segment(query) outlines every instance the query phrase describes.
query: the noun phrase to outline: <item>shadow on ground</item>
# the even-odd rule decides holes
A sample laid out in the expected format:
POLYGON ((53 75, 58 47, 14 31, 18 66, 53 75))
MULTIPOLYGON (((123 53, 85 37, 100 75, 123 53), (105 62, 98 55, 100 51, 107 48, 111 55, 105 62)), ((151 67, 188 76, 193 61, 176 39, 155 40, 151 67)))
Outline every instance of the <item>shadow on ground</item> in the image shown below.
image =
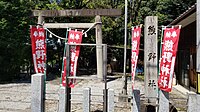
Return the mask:
MULTIPOLYGON (((5 80, 1 81, 0 79, 0 84, 4 84, 15 83, 31 83, 31 75, 29 74, 21 74, 12 78, 9 79, 11 80, 5 80)), ((50 73, 46 75, 46 81, 51 81, 57 78, 59 76, 54 74, 50 73)))

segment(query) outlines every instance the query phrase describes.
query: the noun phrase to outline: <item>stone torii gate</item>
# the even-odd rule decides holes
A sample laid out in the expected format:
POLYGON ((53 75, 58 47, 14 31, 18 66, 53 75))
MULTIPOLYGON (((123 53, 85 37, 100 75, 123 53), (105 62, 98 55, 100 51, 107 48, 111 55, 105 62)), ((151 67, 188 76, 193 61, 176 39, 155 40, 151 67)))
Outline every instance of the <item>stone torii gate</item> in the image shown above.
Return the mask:
MULTIPOLYGON (((96 44, 102 44, 102 28, 101 17, 99 16, 120 16, 121 14, 121 9, 76 9, 72 10, 33 10, 32 12, 32 16, 37 16, 38 18, 38 24, 42 24, 47 28, 89 28, 92 26, 96 28, 96 44), (44 23, 45 17, 76 17, 74 16, 87 17, 95 17, 95 23, 44 23)), ((97 77, 103 79, 103 59, 102 55, 103 55, 102 51, 102 47, 98 46, 96 47, 97 65, 97 77)))

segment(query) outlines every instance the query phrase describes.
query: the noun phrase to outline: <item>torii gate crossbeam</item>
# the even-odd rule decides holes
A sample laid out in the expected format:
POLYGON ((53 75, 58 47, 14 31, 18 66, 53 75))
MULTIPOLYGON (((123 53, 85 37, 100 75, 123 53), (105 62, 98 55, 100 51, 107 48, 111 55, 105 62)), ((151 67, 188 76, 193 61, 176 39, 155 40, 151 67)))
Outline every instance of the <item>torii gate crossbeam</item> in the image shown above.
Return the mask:
MULTIPOLYGON (((48 28, 89 28, 93 25, 95 24, 96 32, 96 44, 102 44, 102 30, 101 17, 99 16, 120 16, 122 12, 121 13, 121 9, 72 9, 70 10, 33 10, 32 12, 32 16, 38 16, 38 24, 43 24, 48 28), (43 23, 45 17, 75 17, 73 16, 84 17, 82 16, 91 17, 95 17, 95 23, 43 23)), ((102 67, 103 69, 102 48, 100 47, 96 47, 97 65, 97 77, 102 79, 103 81, 103 72, 102 67)))

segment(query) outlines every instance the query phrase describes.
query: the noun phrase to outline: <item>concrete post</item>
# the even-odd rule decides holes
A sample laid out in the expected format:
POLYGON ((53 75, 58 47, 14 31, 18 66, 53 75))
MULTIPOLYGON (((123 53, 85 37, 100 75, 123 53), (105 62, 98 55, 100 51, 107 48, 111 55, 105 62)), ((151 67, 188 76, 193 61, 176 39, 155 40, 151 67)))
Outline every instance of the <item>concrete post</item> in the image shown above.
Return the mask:
MULTIPOLYGON (((96 46, 96 50, 97 64, 97 77, 102 79, 103 81, 103 55, 102 57, 103 53, 102 55, 103 50, 102 52, 102 46, 96 46)), ((95 19, 96 24, 97 22, 96 29, 96 44, 102 44, 102 27, 101 20, 100 16, 96 16, 95 19)))
POLYGON ((198 105, 196 107, 198 112, 200 111, 200 95, 198 93, 196 96, 197 101, 196 105, 198 105))
POLYGON ((157 77, 158 77, 157 69, 158 65, 157 61, 158 59, 158 55, 157 50, 158 52, 157 45, 157 34, 158 24, 158 20, 157 16, 148 16, 145 18, 145 22, 144 37, 145 35, 144 42, 144 60, 145 80, 145 95, 148 99, 149 97, 149 102, 153 103, 157 101, 158 93, 157 77), (155 99, 152 99, 153 98, 155 99))
POLYGON ((85 88, 83 91, 83 112, 90 112, 90 103, 91 89, 89 88, 85 88))
POLYGON ((188 108, 187 107, 187 112, 199 112, 200 108, 199 104, 200 106, 200 95, 198 94, 192 93, 188 93, 188 100, 187 104, 188 108))
POLYGON ((66 108, 65 105, 66 101, 65 92, 65 87, 60 87, 59 92, 59 111, 57 112, 65 112, 66 108))
POLYGON ((133 97, 132 104, 133 102, 132 108, 132 112, 140 112, 140 90, 133 90, 133 97))
POLYGON ((108 89, 108 105, 107 107, 108 109, 107 108, 108 112, 114 112, 114 90, 112 89, 108 89))
POLYGON ((169 93, 161 90, 160 90, 159 94, 160 92, 159 99, 159 111, 157 112, 169 112, 169 93))
POLYGON ((197 104, 196 94, 192 93, 188 93, 188 103, 187 101, 188 105, 187 103, 188 109, 187 107, 187 112, 197 112, 196 109, 196 105, 197 107, 196 102, 197 104))
POLYGON ((31 76, 31 112, 44 112, 44 89, 45 81, 44 83, 45 75, 43 74, 38 73, 40 74, 35 74, 31 76))

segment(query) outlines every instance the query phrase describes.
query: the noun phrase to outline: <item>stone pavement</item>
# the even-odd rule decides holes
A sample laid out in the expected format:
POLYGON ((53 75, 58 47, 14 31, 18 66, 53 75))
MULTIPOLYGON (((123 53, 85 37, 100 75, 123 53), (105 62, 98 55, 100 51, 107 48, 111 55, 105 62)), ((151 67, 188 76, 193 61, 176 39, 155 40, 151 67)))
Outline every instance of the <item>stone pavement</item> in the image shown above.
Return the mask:
POLYGON ((187 106, 187 95, 186 95, 182 93, 177 89, 173 87, 173 88, 169 95, 171 105, 173 105, 176 109, 178 112, 186 112, 187 106))
POLYGON ((187 103, 188 95, 189 91, 191 93, 195 93, 192 91, 190 91, 182 86, 180 85, 174 85, 173 88, 172 92, 170 94, 170 100, 171 98, 170 102, 171 100, 172 105, 174 105, 178 111, 182 112, 186 112, 187 108, 187 103))
MULTIPOLYGON (((30 82, 26 83, 16 83, 0 84, 0 112, 31 112, 30 108, 31 106, 31 97, 30 86, 31 86, 30 82)), ((93 111, 97 110, 101 111, 103 107, 102 106, 103 98, 102 94, 103 94, 104 83, 100 81, 96 80, 79 80, 74 89, 72 89, 72 93, 81 93, 83 89, 83 88, 90 87, 91 91, 94 96, 92 96, 92 103, 91 110, 93 111)), ((58 91, 60 86, 59 85, 59 79, 56 79, 51 81, 47 81, 46 88, 46 105, 45 103, 46 112, 57 112, 58 108, 58 97, 59 99, 58 91)), ((108 88, 110 88, 114 89, 116 97, 115 98, 115 112, 131 112, 131 103, 129 102, 125 103, 120 102, 118 96, 121 92, 122 86, 122 78, 117 78, 119 79, 111 79, 108 83, 108 88)), ((175 88, 174 87, 172 91, 170 94, 170 100, 171 104, 175 106, 179 111, 185 111, 186 109, 187 96, 181 93, 175 88)), ((72 111, 75 112, 82 112, 82 103, 81 105, 82 96, 80 95, 74 95, 76 94, 72 95, 72 111)), ((142 95, 143 93, 144 95, 144 82, 141 80, 136 78, 135 83, 135 88, 141 89, 140 90, 142 95)), ((128 83, 128 95, 131 96, 131 82, 129 78, 128 83)), ((94 76, 89 76, 92 77, 94 76)))

